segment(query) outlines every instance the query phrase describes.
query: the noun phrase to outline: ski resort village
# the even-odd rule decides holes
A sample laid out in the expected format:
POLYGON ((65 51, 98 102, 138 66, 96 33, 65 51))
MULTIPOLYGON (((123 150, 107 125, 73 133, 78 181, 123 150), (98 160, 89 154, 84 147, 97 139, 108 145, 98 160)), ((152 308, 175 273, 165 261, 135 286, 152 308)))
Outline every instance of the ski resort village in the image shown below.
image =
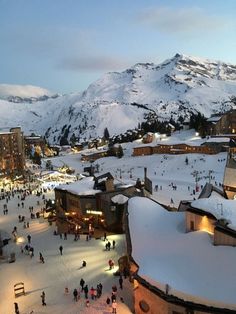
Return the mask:
POLYGON ((0 252, 1 300, 0 313, 17 313, 121 313, 236 313, 236 272, 235 268, 236 254, 236 207, 235 203, 236 187, 236 163, 235 159, 236 145, 236 111, 232 109, 222 114, 215 115, 203 120, 200 116, 191 117, 187 124, 163 123, 167 133, 150 131, 144 122, 138 129, 116 136, 111 136, 106 128, 103 137, 86 141, 73 142, 62 145, 49 144, 45 137, 33 134, 25 135, 21 127, 14 127, 0 132, 1 179, 0 252), (191 119, 197 128, 189 129, 191 119))

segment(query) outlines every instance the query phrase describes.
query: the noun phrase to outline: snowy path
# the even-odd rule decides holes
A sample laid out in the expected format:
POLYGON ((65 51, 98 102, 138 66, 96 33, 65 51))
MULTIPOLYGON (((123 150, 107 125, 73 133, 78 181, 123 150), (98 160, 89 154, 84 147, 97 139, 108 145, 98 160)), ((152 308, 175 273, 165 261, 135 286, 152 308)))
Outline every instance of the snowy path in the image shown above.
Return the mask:
MULTIPOLYGON (((6 231, 11 235, 14 226, 17 226, 18 234, 24 242, 16 245, 12 240, 8 245, 4 247, 4 254, 7 255, 12 252, 16 252, 16 262, 9 264, 4 260, 0 260, 0 280, 1 284, 0 295, 0 314, 10 314, 14 312, 14 302, 18 303, 21 314, 27 314, 33 310, 34 314, 49 313, 66 314, 89 313, 99 313, 106 314, 112 312, 111 306, 106 305, 106 298, 111 296, 111 288, 115 283, 118 287, 118 277, 113 277, 113 271, 108 270, 108 260, 113 258, 116 264, 119 257, 125 252, 124 239, 122 235, 115 235, 108 237, 115 240, 117 244, 117 248, 108 252, 104 250, 104 241, 93 239, 87 242, 84 235, 77 242, 73 241, 74 237, 68 234, 68 240, 63 240, 53 234, 55 227, 48 224, 47 220, 39 219, 29 220, 30 224, 30 229, 23 229, 23 223, 18 223, 18 215, 24 215, 29 218, 29 206, 34 206, 34 213, 36 210, 38 197, 34 196, 28 196, 25 201, 25 208, 17 209, 18 200, 16 196, 8 202, 9 215, 3 215, 2 211, 4 200, 0 200, 0 229, 6 231), (100 281, 103 285, 103 294, 101 298, 95 301, 90 300, 90 308, 85 308, 85 299, 82 292, 79 302, 73 302, 72 292, 74 288, 79 288, 79 282, 82 276, 88 286, 89 290, 93 286, 95 287, 100 281), (31 242, 35 250, 35 256, 31 259, 29 255, 21 253, 20 247, 26 245, 28 233, 32 238, 31 242), (15 299, 13 291, 14 284, 22 281, 25 283, 26 295, 15 299), (45 291, 47 306, 42 307, 40 295, 43 290, 45 291), (45 259, 45 264, 39 263, 39 252, 42 253, 45 259), (82 260, 86 260, 88 267, 80 269, 82 260), (64 295, 64 290, 67 285, 69 289, 69 295, 64 295), (59 253, 60 244, 64 248, 62 257, 59 253)), ((126 288, 122 290, 118 289, 118 312, 126 314, 131 312, 126 305, 120 302, 121 296, 128 305, 132 304, 132 299, 129 294, 130 286, 127 280, 124 285, 126 288)))

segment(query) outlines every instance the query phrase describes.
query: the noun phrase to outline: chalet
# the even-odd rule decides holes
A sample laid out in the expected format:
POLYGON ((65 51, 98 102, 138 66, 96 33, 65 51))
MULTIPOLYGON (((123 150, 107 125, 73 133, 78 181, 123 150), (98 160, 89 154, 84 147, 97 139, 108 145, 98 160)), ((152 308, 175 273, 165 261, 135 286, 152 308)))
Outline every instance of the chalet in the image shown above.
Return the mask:
MULTIPOLYGON (((162 314, 197 314, 210 313, 220 314, 235 313, 236 306, 234 294, 225 301, 225 295, 229 296, 229 290, 234 289, 235 285, 234 274, 236 274, 235 268, 232 264, 227 268, 228 276, 220 276, 221 267, 223 260, 228 261, 228 257, 220 249, 210 250, 207 247, 211 245, 208 240, 208 237, 204 237, 200 234, 186 234, 183 228, 186 212, 169 212, 162 207, 151 200, 143 197, 136 197, 129 199, 127 212, 125 216, 125 226, 127 246, 127 256, 123 256, 119 260, 120 271, 123 272, 128 268, 131 282, 132 280, 134 295, 134 309, 137 314, 149 313, 162 314), (201 255, 202 250, 206 250, 207 254, 201 255), (219 267, 212 268, 213 263, 219 267)), ((236 253, 232 251, 232 259, 236 253)))
POLYGON ((194 146, 183 143, 179 143, 181 144, 161 144, 154 146, 146 146, 134 147, 133 152, 133 156, 151 155, 154 154, 187 154, 191 153, 210 154, 216 154, 220 152, 222 150, 217 146, 204 145, 194 146))
POLYGON ((142 142, 146 144, 149 143, 153 142, 154 138, 154 133, 150 132, 149 132, 145 134, 142 139, 142 142))
POLYGON ((82 143, 80 143, 76 142, 73 146, 73 150, 76 152, 78 152, 82 150, 83 150, 84 146, 82 143))
POLYGON ((186 202, 186 201, 181 202, 179 209, 181 212, 183 209, 186 213, 186 232, 199 231, 199 230, 207 232, 213 236, 213 244, 217 245, 236 246, 236 205, 234 200, 228 200, 226 197, 226 193, 220 190, 212 185, 207 183, 199 196, 198 200, 186 202))
POLYGON ((235 148, 233 147, 234 148, 230 148, 228 156, 224 174, 223 184, 224 190, 226 194, 229 199, 235 199, 236 197, 236 165, 235 152, 235 148))
POLYGON ((95 150, 97 151, 85 153, 81 154, 81 161, 88 161, 92 162, 100 158, 106 157, 107 155, 107 150, 95 150))
POLYGON ((124 207, 121 211, 121 207, 112 202, 113 197, 118 194, 122 194, 128 197, 134 194, 136 190, 135 186, 125 185, 118 181, 115 181, 110 172, 96 177, 86 177, 79 181, 66 185, 60 185, 55 190, 55 198, 57 218, 57 224, 58 232, 69 232, 74 233, 78 228, 85 232, 88 232, 90 227, 95 228, 105 227, 108 230, 112 230, 118 232, 123 231, 122 222, 123 213, 124 207))
POLYGON ((210 135, 216 135, 220 134, 227 135, 231 135, 236 137, 236 109, 233 109, 223 114, 217 114, 213 115, 207 120, 208 124, 207 129, 207 133, 210 135))
POLYGON ((25 150, 26 155, 29 156, 31 155, 32 150, 34 150, 38 147, 39 149, 42 153, 44 156, 45 146, 45 140, 40 136, 24 136, 25 150))

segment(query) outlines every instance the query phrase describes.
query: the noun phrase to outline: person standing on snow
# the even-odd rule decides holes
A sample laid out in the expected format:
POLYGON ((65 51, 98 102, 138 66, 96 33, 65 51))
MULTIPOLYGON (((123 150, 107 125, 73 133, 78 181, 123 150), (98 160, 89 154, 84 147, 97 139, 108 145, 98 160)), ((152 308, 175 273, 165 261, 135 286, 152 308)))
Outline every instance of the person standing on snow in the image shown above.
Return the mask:
POLYGON ((84 290, 85 298, 88 299, 88 288, 87 284, 84 288, 84 290))
POLYGON ((29 235, 27 237, 29 245, 31 242, 31 236, 29 235))
POLYGON ((81 291, 83 291, 85 282, 82 277, 80 281, 81 291))
POLYGON ((59 248, 60 254, 63 255, 63 252, 62 254, 63 250, 63 248, 62 244, 59 248))
POLYGON ((15 314, 20 314, 19 310, 18 303, 15 302, 14 304, 15 310, 15 314))
POLYGON ((113 300, 112 305, 112 313, 117 313, 116 308, 117 310, 117 304, 115 300, 113 300))
POLYGON ((43 306, 46 306, 45 299, 45 292, 43 291, 41 295, 42 303, 43 306))
POLYGON ((73 292, 74 300, 76 303, 78 300, 78 292, 76 288, 75 288, 73 292))

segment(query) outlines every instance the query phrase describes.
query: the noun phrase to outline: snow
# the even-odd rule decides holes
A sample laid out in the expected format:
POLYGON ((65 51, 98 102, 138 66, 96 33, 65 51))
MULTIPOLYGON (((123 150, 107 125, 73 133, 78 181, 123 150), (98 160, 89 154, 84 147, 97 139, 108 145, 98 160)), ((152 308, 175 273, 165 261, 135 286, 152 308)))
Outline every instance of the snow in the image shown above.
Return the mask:
POLYGON ((129 224, 132 246, 132 255, 135 261, 140 267, 138 272, 140 276, 145 278, 154 284, 163 286, 167 283, 170 287, 170 293, 182 297, 187 300, 195 300, 209 304, 213 304, 221 306, 229 306, 230 304, 236 309, 235 293, 236 285, 235 277, 236 273, 235 265, 236 253, 235 248, 229 247, 214 246, 208 234, 202 231, 185 233, 185 213, 167 211, 159 205, 146 198, 135 197, 130 199, 128 204, 129 218, 129 224))
MULTIPOLYGON (((169 206, 171 198, 173 199, 174 207, 177 208, 181 200, 191 200, 197 198, 206 182, 210 182, 218 186, 223 183, 223 179, 227 153, 221 153, 214 155, 196 154, 166 155, 158 154, 154 155, 133 157, 133 148, 139 146, 145 145, 140 140, 130 143, 122 143, 124 154, 123 158, 107 157, 98 159, 93 164, 96 170, 98 164, 99 171, 96 175, 96 177, 109 171, 114 178, 114 184, 118 184, 121 186, 135 185, 137 178, 144 179, 144 167, 147 167, 147 176, 152 180, 153 192, 152 198, 163 204, 169 206), (198 171, 197 185, 200 187, 199 192, 196 192, 196 178, 193 174, 198 171), (158 185, 158 191, 154 190, 156 185, 158 185), (186 156, 188 159, 188 165, 186 165, 186 156), (176 190, 173 189, 173 185, 177 186, 176 190), (209 180, 209 172, 211 172, 211 177, 209 180)), ((91 166, 90 162, 81 162, 81 156, 84 152, 84 150, 78 153, 55 157, 50 159, 54 167, 59 167, 65 164, 74 169, 76 174, 80 174, 84 172, 84 167, 91 166)), ((188 130, 179 133, 175 132, 168 140, 177 143, 182 142, 186 143, 193 142, 197 145, 201 143, 203 139, 197 138, 192 130, 188 130)))
MULTIPOLYGON (((19 247, 12 244, 6 249, 8 254, 13 250, 17 252, 16 263, 8 264, 1 261, 1 282, 4 289, 0 289, 1 305, 5 313, 11 313, 13 304, 13 285, 18 281, 24 281, 27 289, 30 293, 25 297, 16 299, 24 313, 28 313, 32 309, 38 313, 42 312, 40 296, 43 289, 46 294, 46 301, 49 305, 43 309, 47 313, 63 313, 73 314, 82 309, 83 313, 96 313, 100 311, 105 311, 104 302, 95 304, 88 310, 84 308, 84 303, 74 304, 71 296, 64 296, 65 283, 69 285, 70 290, 77 286, 81 275, 77 269, 85 256, 88 263, 93 265, 84 274, 90 285, 96 284, 100 281, 105 282, 105 290, 107 294, 114 279, 106 269, 107 258, 102 250, 104 244, 97 240, 91 240, 88 245, 84 238, 75 243, 69 235, 69 240, 61 242, 53 233, 54 227, 41 220, 30 221, 30 227, 28 231, 18 224, 17 199, 9 202, 9 216, 0 215, 0 227, 10 234, 16 224, 23 239, 30 233, 36 250, 36 255, 33 260, 19 252, 19 247), (45 266, 37 262, 37 255, 41 250, 46 260, 45 266), (58 254, 58 248, 61 243, 64 247, 65 254, 60 261, 58 254), (95 257, 97 258, 95 267, 95 257)), ((229 278, 236 278, 231 267, 235 260, 235 248, 227 247, 213 247, 208 235, 203 232, 195 232, 191 234, 183 234, 184 220, 183 213, 168 213, 162 210, 152 209, 152 202, 143 204, 139 198, 136 210, 141 212, 140 205, 147 215, 141 217, 137 212, 136 230, 138 234, 139 248, 134 259, 150 255, 144 262, 142 275, 147 277, 149 281, 162 284, 168 283, 173 291, 184 297, 192 299, 194 294, 198 297, 221 302, 234 303, 233 294, 235 287, 229 278), (153 215, 151 221, 153 227, 158 236, 148 234, 149 226, 145 219, 153 215), (227 293, 228 297, 217 298, 221 288, 217 286, 221 279, 223 295, 227 293), (191 282, 198 276, 191 272, 195 269, 200 274, 195 287, 191 282), (155 243, 155 250, 149 249, 147 243, 155 243), (211 270, 204 268, 204 264, 211 265, 211 270), (230 281, 229 287, 225 286, 226 279, 230 281), (224 264, 225 279, 222 270, 224 264), (154 268, 156 277, 152 273, 154 268), (141 232, 145 227, 145 233, 141 232), (182 274, 186 270, 186 275, 182 274)), ((222 183, 227 154, 223 153, 215 155, 192 154, 182 155, 157 155, 132 157, 133 148, 143 143, 136 141, 132 143, 123 143, 124 156, 119 159, 115 157, 100 158, 94 162, 95 170, 99 165, 99 172, 96 177, 109 171, 114 178, 114 183, 124 186, 135 183, 139 177, 142 181, 144 177, 144 167, 147 167, 147 176, 153 181, 153 193, 152 198, 160 203, 177 208, 181 200, 193 200, 198 197, 201 191, 201 186, 210 181, 218 186, 222 183), (193 174, 198 170, 198 179, 197 183, 200 188, 196 193, 196 179, 193 174), (173 190, 173 185, 177 185, 177 190, 173 190), (189 160, 186 166, 186 156, 189 160), (170 204, 171 197, 174 203, 170 204), (209 179, 209 171, 212 177, 209 179), (158 190, 154 189, 158 184, 158 190)), ((67 153, 50 159, 54 167, 59 167, 65 164, 74 169, 76 174, 81 174, 85 166, 90 166, 90 162, 81 162, 82 151, 78 153, 67 153)), ((73 184, 60 186, 60 188, 71 189, 72 193, 92 193, 94 181, 90 178, 86 178, 73 184)), ((176 141, 188 141, 195 136, 193 131, 189 130, 184 132, 174 133, 172 139, 176 141)), ((25 204, 26 208, 31 204, 36 209, 37 196, 33 195, 26 199, 25 204)), ((118 247, 118 253, 120 257, 125 251, 125 246, 118 247)), ((20 213, 28 217, 28 209, 19 209, 20 213)), ((112 236, 118 243, 122 242, 123 236, 112 236)), ((123 313, 123 304, 119 303, 118 313, 123 313)), ((116 252, 111 252, 111 257, 117 261, 116 252)), ((43 159, 43 167, 49 159, 43 159)), ((4 204, 3 199, 0 203, 0 209, 4 204)), ((197 137, 195 141, 202 141, 197 137)))
MULTIPOLYGON (((227 111, 232 108, 233 104, 231 100, 236 92, 236 71, 230 64, 223 64, 219 74, 219 63, 211 61, 178 55, 158 65, 152 64, 138 64, 123 72, 108 73, 92 84, 82 93, 77 93, 37 102, 33 104, 25 103, 10 103, 4 100, 0 100, 1 114, 1 127, 21 125, 24 132, 29 135, 33 132, 44 136, 47 131, 48 141, 57 145, 60 141, 60 137, 63 133, 62 128, 71 126, 69 130, 68 139, 74 134, 81 139, 103 137, 104 129, 108 128, 110 135, 118 135, 128 130, 137 128, 139 123, 144 122, 144 116, 152 111, 156 113, 159 119, 169 121, 171 117, 176 121, 180 115, 188 121, 191 112, 199 112, 208 117, 217 112, 227 111)), ((28 95, 32 92, 36 96, 41 93, 48 95, 47 91, 24 87, 18 89, 12 86, 12 95, 17 94, 28 95)))
POLYGON ((214 142, 215 143, 228 143, 230 140, 230 138, 226 137, 210 137, 204 142, 210 143, 214 142))
MULTIPOLYGON (((5 258, 12 252, 16 253, 16 262, 9 264, 6 259, 0 259, 0 279, 1 283, 0 294, 1 303, 0 306, 0 312, 3 314, 13 313, 14 309, 14 302, 18 303, 21 314, 28 314, 33 310, 35 314, 45 313, 70 314, 84 313, 87 314, 104 313, 111 312, 111 307, 106 305, 106 298, 111 296, 111 288, 115 283, 119 288, 118 277, 113 277, 113 271, 108 270, 108 260, 113 258, 117 270, 117 259, 125 253, 124 235, 107 235, 110 241, 116 240, 116 250, 104 251, 105 242, 93 238, 88 242, 84 234, 76 243, 73 235, 68 235, 68 240, 63 240, 58 236, 53 235, 53 231, 57 228, 54 225, 50 226, 47 221, 42 218, 30 220, 28 206, 34 206, 34 212, 39 211, 42 206, 42 198, 35 195, 27 196, 25 202, 25 208, 16 209, 19 201, 17 195, 8 202, 9 215, 3 215, 2 211, 4 200, 0 200, 0 228, 11 235, 14 226, 17 226, 18 233, 19 237, 22 242, 16 244, 12 241, 3 248, 5 258), (73 297, 72 292, 74 288, 79 288, 79 282, 82 277, 88 285, 88 288, 95 287, 100 281, 103 285, 103 296, 95 302, 90 299, 90 307, 86 309, 84 296, 81 292, 81 298, 77 303, 73 301, 73 297), (21 252, 20 247, 26 245, 28 233, 32 238, 32 246, 34 247, 35 255, 32 259, 27 255, 21 252), (13 287, 16 282, 24 282, 25 285, 26 295, 15 298, 13 287), (30 224, 29 229, 23 229, 23 223, 18 223, 18 215, 24 215, 30 224), (42 308, 40 294, 45 290, 47 306, 42 308), (39 252, 41 252, 45 260, 45 264, 39 263, 39 252), (87 264, 86 268, 80 269, 83 260, 86 260, 87 264), (59 253, 60 244, 64 247, 62 257, 59 253), (65 287, 69 287, 69 295, 64 295, 65 287), (39 199, 40 205, 36 205, 39 199)), ((124 289, 121 291, 118 287, 118 313, 124 314, 131 313, 127 305, 132 306, 130 294, 130 286, 128 280, 124 280, 124 289), (123 297, 125 303, 120 303, 120 297, 123 297)), ((53 191, 46 194, 46 198, 53 198, 53 191)))
POLYGON ((69 184, 63 184, 58 186, 58 188, 62 190, 66 190, 71 193, 78 195, 93 195, 98 193, 102 191, 93 189, 94 185, 94 178, 92 177, 86 177, 84 178, 83 178, 79 181, 74 182, 69 184))
POLYGON ((128 200, 128 197, 125 196, 121 194, 118 194, 116 195, 111 199, 113 203, 121 204, 125 204, 128 200))
POLYGON ((230 200, 220 197, 212 196, 214 197, 207 198, 203 198, 193 201, 191 204, 192 207, 204 210, 205 211, 210 213, 218 219, 224 219, 228 220, 229 224, 227 226, 232 229, 236 231, 236 200, 230 200))
POLYGON ((219 121, 222 117, 223 116, 213 116, 209 118, 206 120, 209 122, 215 122, 219 121))
POLYGON ((2 97, 6 98, 10 96, 17 96, 23 98, 38 97, 46 95, 48 96, 52 96, 54 94, 53 93, 46 89, 40 87, 29 85, 16 85, 4 84, 0 84, 0 98, 2 97))

